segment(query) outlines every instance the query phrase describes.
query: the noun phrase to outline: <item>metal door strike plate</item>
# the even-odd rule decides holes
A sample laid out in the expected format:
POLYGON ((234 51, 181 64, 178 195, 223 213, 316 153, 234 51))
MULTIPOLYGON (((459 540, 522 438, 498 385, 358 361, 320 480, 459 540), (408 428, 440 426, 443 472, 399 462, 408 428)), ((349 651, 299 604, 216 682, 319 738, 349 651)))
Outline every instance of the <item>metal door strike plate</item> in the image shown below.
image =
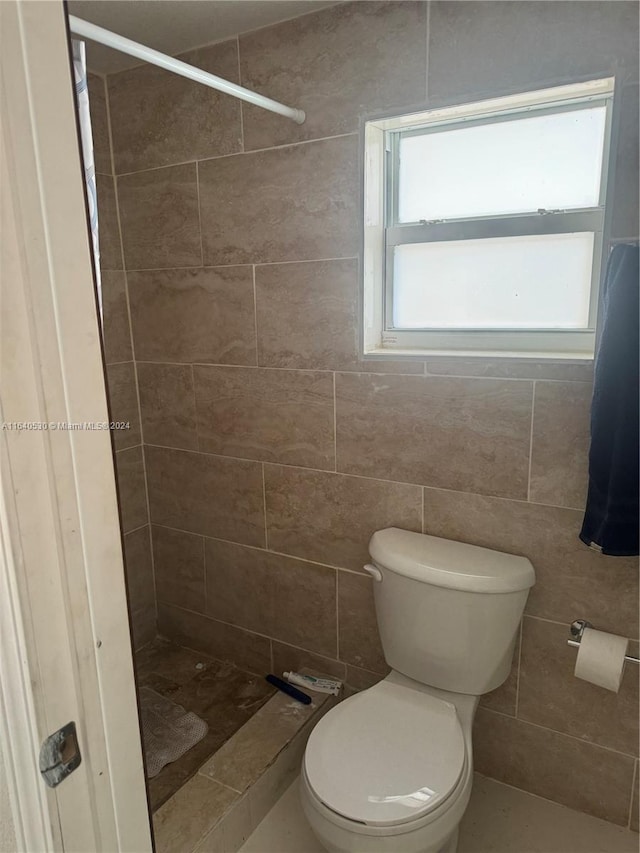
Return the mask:
POLYGON ((40 749, 39 762, 40 771, 47 785, 52 788, 57 786, 79 766, 82 760, 77 738, 75 721, 67 724, 46 738, 40 749))

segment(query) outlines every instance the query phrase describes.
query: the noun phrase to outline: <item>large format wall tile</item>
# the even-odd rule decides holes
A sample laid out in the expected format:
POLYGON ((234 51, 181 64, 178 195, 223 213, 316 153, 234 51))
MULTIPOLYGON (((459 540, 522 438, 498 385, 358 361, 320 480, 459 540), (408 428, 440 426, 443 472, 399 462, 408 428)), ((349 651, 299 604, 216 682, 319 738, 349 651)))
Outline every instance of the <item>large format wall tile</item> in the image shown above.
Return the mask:
POLYGON ((277 370, 231 367, 195 366, 194 377, 200 450, 222 455, 324 469, 335 469, 334 434, 333 376, 327 372, 277 370))
POLYGON ((636 558, 606 557, 588 548, 578 538, 583 513, 575 510, 543 506, 482 496, 431 489, 424 489, 424 524, 426 533, 528 557, 536 571, 536 585, 531 589, 526 609, 529 614, 569 625, 574 619, 585 618, 598 628, 636 638, 638 634, 638 568, 636 558))
POLYGON ((372 586, 373 582, 369 576, 340 571, 338 575, 339 650, 340 659, 349 664, 375 672, 384 673, 388 671, 380 640, 374 606, 374 599, 372 586))
POLYGON ((350 664, 347 665, 346 682, 347 688, 357 692, 368 689, 376 684, 384 678, 387 672, 373 672, 350 664))
POLYGON ((474 728, 474 758, 476 770, 482 774, 554 801, 618 824, 626 826, 633 779, 634 759, 559 733, 481 708, 477 712, 474 728))
POLYGON ((151 519, 153 523, 204 535, 259 546, 264 546, 263 483, 260 463, 228 459, 186 451, 147 446, 145 452, 151 519))
POLYGON ((577 649, 567 646, 567 627, 525 616, 523 631, 518 718, 525 720, 625 753, 638 755, 638 672, 627 665, 620 692, 615 693, 593 685, 574 676, 577 649))
POLYGON ((132 613, 149 609, 155 612, 154 577, 150 542, 149 527, 146 525, 124 536, 124 553, 129 606, 132 613))
POLYGON ((481 358, 468 359, 457 357, 442 357, 426 362, 427 374, 431 375, 505 378, 541 380, 559 380, 581 382, 591 382, 593 378, 593 362, 573 363, 521 360, 497 358, 493 359, 481 358))
POLYGON ((615 73, 621 78, 637 80, 638 47, 637 42, 637 5, 629 2, 543 2, 435 2, 431 3, 428 73, 428 97, 440 99, 471 94, 489 96, 561 83, 574 79, 595 79, 615 73))
POLYGON ((335 658, 337 654, 336 627, 336 582, 334 569, 263 551, 229 543, 205 539, 205 554, 207 599, 207 614, 219 620, 242 627, 315 652, 335 658))
POLYGON ((346 671, 345 664, 332 658, 328 658, 288 644, 272 640, 273 672, 280 676, 287 671, 299 672, 308 668, 314 674, 323 675, 345 681, 346 671))
POLYGON ((126 533, 148 523, 149 519, 148 513, 143 456, 141 446, 119 451, 115 454, 119 505, 122 530, 126 533))
MULTIPOLYGON (((108 77, 109 99, 113 131, 115 171, 119 174, 227 154, 241 150, 241 109, 239 100, 150 64, 143 65, 108 77)), ((179 55, 180 60, 232 82, 239 83, 237 41, 233 39, 179 55)))
POLYGON ((145 608, 132 614, 130 622, 131 628, 132 642, 134 651, 138 651, 157 637, 157 619, 155 609, 145 608))
POLYGON ((427 4, 422 2, 354 3, 339 5, 243 36, 240 40, 242 85, 306 111, 306 119, 302 125, 248 105, 243 105, 245 148, 253 149, 306 139, 325 137, 358 130, 358 115, 423 102, 426 94, 426 26, 427 4))
POLYGON ((136 358, 143 361, 238 364, 256 364, 256 353, 252 267, 238 266, 185 269, 173 269, 128 273, 129 293, 136 358))
POLYGON ((417 486, 265 464, 265 485, 268 544, 271 549, 320 562, 328 565, 359 570, 369 559, 367 548, 370 537, 376 530, 388 527, 398 527, 416 531, 421 531, 421 495, 417 486))
POLYGON ((193 649, 222 660, 228 660, 240 667, 261 675, 270 672, 270 640, 239 628, 216 621, 205 616, 165 604, 158 604, 158 630, 162 635, 184 647, 193 649))
POLYGON ((522 498, 526 498, 531 417, 532 383, 489 379, 466 379, 431 377, 381 377, 358 374, 336 374, 336 429, 338 471, 462 490, 522 498))
POLYGON ((138 362, 137 368, 139 385, 141 416, 145 443, 185 449, 198 449, 192 370, 191 365, 159 364, 138 362))
POLYGON ((277 261, 350 257, 356 254, 358 247, 358 199, 357 136, 348 136, 205 161, 199 164, 200 203, 205 264, 238 264, 277 261))
POLYGON ((115 193, 114 180, 111 176, 96 174, 97 205, 98 211, 99 232, 100 270, 119 270, 123 269, 123 264, 117 206, 115 193))
POLYGON ((535 387, 530 482, 530 501, 583 509, 585 505, 588 476, 589 430, 592 389, 589 383, 554 382, 538 382, 535 387))
POLYGON ((480 705, 498 712, 515 716, 518 692, 519 664, 520 660, 521 640, 521 631, 519 631, 513 654, 511 670, 505 682, 497 688, 485 694, 480 697, 480 705))
POLYGON ((193 266, 201 264, 201 246, 198 207, 198 190, 195 164, 185 164, 125 175, 118 178, 118 195, 123 237, 125 264, 128 269, 144 269, 193 266))
POLYGON ((156 591, 158 600, 196 612, 204 612, 205 608, 204 541, 202 537, 152 524, 152 538, 156 591))
POLYGON ((103 316, 103 336, 105 360, 107 364, 132 361, 132 349, 128 307, 127 302, 125 275, 122 271, 113 271, 103 270, 101 274, 101 285, 103 316))
POLYGON ((365 360, 359 356, 358 327, 358 258, 337 260, 294 262, 256 266, 256 319, 258 342, 258 362, 261 366, 300 368, 304 369, 355 370, 362 372, 424 374, 423 363, 418 361, 400 360, 365 360))
POLYGON ((589 429, 592 389, 590 383, 578 382, 536 382, 533 410, 533 426, 531 452, 531 471, 529 487, 529 499, 536 502, 583 509, 586 501, 589 463, 589 429))
POLYGON ((107 367, 107 373, 109 397, 109 412, 111 421, 129 424, 126 428, 113 430, 115 448, 119 450, 141 444, 141 437, 135 367, 132 361, 120 364, 113 364, 107 367))
POLYGON ((109 175, 113 173, 111 161, 111 156, 106 98, 105 83, 104 79, 90 72, 87 76, 94 161, 96 173, 109 175))
POLYGON ((356 258, 343 260, 274 264, 256 267, 256 304, 259 364, 271 367, 285 367, 332 370, 337 367, 353 365, 357 361, 358 343, 357 334, 358 262, 356 258))

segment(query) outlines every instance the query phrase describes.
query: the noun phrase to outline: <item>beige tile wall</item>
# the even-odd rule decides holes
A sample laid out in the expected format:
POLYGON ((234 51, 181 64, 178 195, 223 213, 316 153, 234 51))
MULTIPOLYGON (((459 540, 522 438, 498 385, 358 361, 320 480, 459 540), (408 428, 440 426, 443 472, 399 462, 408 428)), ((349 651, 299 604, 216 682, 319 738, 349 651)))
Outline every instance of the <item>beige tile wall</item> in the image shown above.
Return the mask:
MULTIPOLYGON (((126 283, 118 260, 109 274, 113 361, 131 362, 131 343, 124 329, 128 286, 152 527, 160 631, 189 646, 227 657, 257 672, 312 665, 365 689, 387 670, 377 633, 370 578, 361 572, 371 532, 391 524, 529 556, 537 572, 510 678, 484 700, 477 719, 476 762, 481 772, 626 826, 637 761, 637 684, 630 672, 617 696, 572 678, 575 652, 565 644, 568 622, 581 616, 606 629, 638 637, 638 576, 636 560, 600 557, 577 541, 585 493, 591 366, 451 359, 362 361, 357 350, 360 181, 360 119, 364 116, 616 73, 624 107, 613 219, 615 236, 637 236, 637 8, 628 2, 359 2, 340 5, 184 55, 187 60, 308 111, 302 127, 147 66, 111 75, 108 83, 126 283)), ((140 447, 121 449, 123 512, 133 524, 146 523, 140 447)), ((117 259, 116 196, 105 175, 104 208, 107 254, 117 259)), ((130 365, 114 371, 115 393, 124 410, 133 408, 130 365)), ((149 594, 141 582, 133 596, 149 594)))
POLYGON ((89 73, 89 91, 98 195, 100 258, 103 311, 103 342, 110 415, 113 421, 129 422, 129 429, 113 431, 116 473, 124 553, 124 559, 133 643, 137 649, 157 635, 156 601, 142 440, 137 374, 132 343, 127 280, 123 262, 117 199, 112 160, 109 114, 105 80, 97 75, 89 73))

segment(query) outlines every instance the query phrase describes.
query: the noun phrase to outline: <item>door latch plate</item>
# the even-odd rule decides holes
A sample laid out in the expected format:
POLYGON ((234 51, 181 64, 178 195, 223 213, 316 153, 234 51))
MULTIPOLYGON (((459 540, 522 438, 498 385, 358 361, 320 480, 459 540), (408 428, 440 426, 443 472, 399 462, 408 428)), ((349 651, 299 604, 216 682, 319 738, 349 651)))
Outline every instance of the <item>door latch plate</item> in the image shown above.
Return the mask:
POLYGON ((39 762, 40 771, 47 785, 52 788, 57 786, 79 766, 82 760, 77 737, 75 721, 67 724, 46 738, 40 749, 39 762))

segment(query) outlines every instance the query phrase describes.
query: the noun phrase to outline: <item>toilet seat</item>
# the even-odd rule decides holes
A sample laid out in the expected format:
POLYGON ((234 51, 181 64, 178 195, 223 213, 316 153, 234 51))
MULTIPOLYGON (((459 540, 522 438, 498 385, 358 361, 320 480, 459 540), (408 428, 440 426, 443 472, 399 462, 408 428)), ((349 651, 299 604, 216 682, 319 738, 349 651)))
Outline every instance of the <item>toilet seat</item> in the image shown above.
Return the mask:
POLYGON ((382 681, 375 686, 342 702, 320 721, 311 734, 305 752, 304 769, 307 781, 315 796, 328 808, 342 817, 360 824, 382 827, 396 826, 419 820, 441 806, 456 788, 467 762, 464 736, 454 705, 413 688, 382 681))

